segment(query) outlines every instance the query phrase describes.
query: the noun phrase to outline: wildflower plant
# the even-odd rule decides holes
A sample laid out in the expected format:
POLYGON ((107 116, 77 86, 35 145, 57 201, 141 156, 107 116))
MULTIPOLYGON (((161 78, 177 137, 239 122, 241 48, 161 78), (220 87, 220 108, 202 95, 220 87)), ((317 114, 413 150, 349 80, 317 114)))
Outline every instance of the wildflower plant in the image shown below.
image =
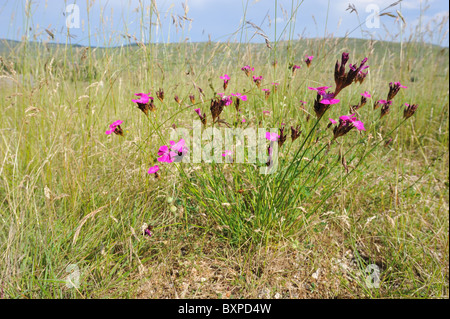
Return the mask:
MULTIPOLYGON (((193 110, 197 114, 193 118, 201 123, 200 130, 208 139, 202 138, 190 146, 190 140, 169 138, 155 151, 157 161, 167 167, 165 179, 172 166, 176 167, 184 183, 180 190, 190 201, 194 201, 218 223, 226 228, 222 235, 238 244, 249 239, 256 240, 276 235, 275 231, 279 226, 289 232, 301 227, 303 219, 299 219, 300 211, 292 211, 299 203, 311 201, 311 196, 320 189, 325 190, 310 208, 306 218, 318 210, 344 180, 329 178, 336 170, 343 169, 344 176, 351 175, 377 145, 368 139, 367 130, 374 130, 367 114, 371 110, 362 108, 372 96, 368 90, 354 94, 359 98, 358 104, 350 106, 350 115, 342 115, 336 120, 326 114, 343 114, 342 98, 337 98, 349 85, 362 82, 357 79, 358 74, 367 69, 367 58, 363 59, 359 66, 348 64, 349 54, 344 52, 335 66, 335 86, 304 86, 305 91, 314 91, 315 95, 301 94, 295 97, 300 104, 300 109, 308 115, 290 119, 276 108, 268 109, 255 108, 253 100, 243 93, 212 93, 209 104, 210 114, 201 111, 201 106, 193 110), (221 134, 220 128, 231 128, 227 121, 229 116, 235 118, 229 122, 234 124, 231 140, 240 139, 245 133, 249 139, 247 143, 243 140, 235 145, 220 143, 230 141, 226 134, 218 139, 221 134), (193 156, 207 157, 201 171, 194 170, 187 175, 186 168, 193 156), (255 121, 261 126, 267 123, 272 126, 271 130, 250 134, 255 121), (255 150, 259 156, 254 169, 245 163, 254 158, 255 150), (236 189, 254 189, 259 190, 254 192, 236 193, 236 189), (254 112, 244 118, 242 112, 247 112, 249 106, 254 112), (310 113, 315 113, 316 121, 309 121, 310 113), (251 116, 255 112, 264 115, 251 116), (246 132, 240 128, 244 123, 246 132), (244 144, 249 149, 241 150, 244 144), (234 109, 227 108, 234 103, 234 109), (364 110, 360 115, 356 110, 364 110), (246 107, 241 109, 243 101, 246 107), (314 103, 303 101, 309 99, 314 103)), ((153 100, 148 94, 138 93, 139 99, 133 100, 144 113, 150 110, 153 100)), ((381 118, 390 112, 391 100, 378 100, 374 106, 381 107, 381 118)), ((411 117, 417 109, 416 105, 405 104, 404 119, 411 117)), ((396 82, 390 84, 389 98, 393 98, 403 86, 396 82)), ((148 173, 161 180, 160 167, 156 165, 149 168, 148 173)), ((252 75, 253 83, 259 88, 264 77, 252 75)), ((229 75, 219 76, 224 81, 223 90, 228 89, 229 75)), ((247 65, 241 69, 248 76, 255 70, 247 65)), ((266 101, 272 92, 268 87, 262 89, 266 101)), ((239 87, 240 92, 253 92, 251 87, 239 87)), ((279 88, 279 83, 272 82, 273 93, 279 88)), ((159 89, 157 96, 163 102, 163 89, 159 89)), ((208 95, 202 90, 200 96, 202 101, 208 95)), ((299 69, 297 65, 291 65, 292 72, 299 69)), ((174 96, 175 103, 180 104, 178 95, 174 96)), ((194 96, 190 95, 191 104, 195 104, 194 96)), ((265 107, 269 107, 271 103, 264 102, 265 107)), ((305 61, 311 63, 312 56, 305 61)), ((274 103, 278 95, 273 98, 274 103)))

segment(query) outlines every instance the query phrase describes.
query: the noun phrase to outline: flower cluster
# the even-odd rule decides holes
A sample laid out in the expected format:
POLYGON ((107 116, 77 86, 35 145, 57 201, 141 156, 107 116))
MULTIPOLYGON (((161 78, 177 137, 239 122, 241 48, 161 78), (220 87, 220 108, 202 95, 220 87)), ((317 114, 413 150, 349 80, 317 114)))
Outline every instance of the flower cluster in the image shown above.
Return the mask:
MULTIPOLYGON (((319 119, 334 105, 341 101, 336 97, 343 89, 352 84, 358 82, 362 84, 368 73, 367 57, 363 59, 359 65, 349 64, 348 69, 346 66, 349 60, 349 53, 343 52, 340 62, 336 61, 334 72, 335 87, 333 91, 330 86, 308 87, 309 90, 315 91, 315 97, 313 109, 319 119)), ((328 128, 334 125, 332 142, 355 128, 360 132, 366 131, 363 122, 359 120, 358 110, 363 107, 372 96, 368 91, 364 91, 361 95, 359 102, 355 105, 350 104, 350 115, 343 115, 337 120, 330 118, 328 128)), ((241 93, 234 93, 228 94, 218 92, 215 97, 211 98, 210 109, 213 125, 224 123, 231 128, 231 125, 220 118, 225 107, 234 103, 236 111, 235 125, 248 122, 243 116, 239 114, 242 103, 248 100, 248 96, 241 93)), ((188 151, 185 140, 181 138, 178 142, 172 141, 167 145, 160 146, 157 153, 159 163, 167 163, 180 162, 188 151)), ((271 162, 275 143, 281 148, 287 140, 289 130, 285 123, 281 123, 277 133, 266 132, 266 138, 271 143, 268 149, 269 159, 268 166, 271 162)), ((394 98, 401 88, 408 88, 397 82, 390 82, 386 100, 377 100, 374 105, 374 109, 381 107, 381 118, 388 114, 394 98)), ((143 113, 147 116, 156 110, 154 99, 149 93, 134 93, 140 98, 132 100, 143 113)), ((266 101, 270 98, 271 93, 276 93, 280 83, 272 82, 271 88, 261 88, 263 77, 253 75, 252 79, 255 84, 264 94, 266 101)), ((109 135, 113 133, 123 136, 123 131, 121 127, 122 119, 111 124, 105 133, 109 135)), ((406 104, 402 114, 406 120, 414 115, 418 107, 416 104, 406 104)), ((292 126, 289 127, 292 143, 302 135, 301 125, 292 126)), ((201 108, 197 108, 193 111, 198 115, 204 127, 207 123, 207 115, 201 112, 201 108)), ((154 165, 148 169, 148 174, 154 174, 155 178, 159 178, 160 166, 154 165)), ((222 155, 228 163, 233 161, 233 150, 226 150, 222 155)), ((223 89, 227 90, 230 79, 228 73, 219 77, 223 80, 223 89)), ((301 110, 308 115, 306 121, 309 120, 310 112, 306 110, 306 101, 299 101, 301 110)), ((155 93, 160 102, 164 103, 164 90, 161 88, 155 93)), ((247 65, 241 68, 248 77, 255 69, 247 65)), ((314 56, 306 55, 304 62, 310 68, 314 56)), ((205 93, 198 86, 194 85, 199 91, 199 99, 204 102, 205 93)), ((294 75, 296 70, 302 68, 298 65, 292 64, 289 67, 294 75)), ((265 116, 270 116, 271 110, 259 110, 265 116)), ((175 102, 181 105, 181 101, 178 95, 174 95, 175 102)), ((195 96, 189 95, 190 103, 195 104, 195 96)))
POLYGON ((253 81, 257 86, 259 89, 263 78, 264 77, 260 76, 256 77, 256 76, 251 77, 253 78, 253 81))
MULTIPOLYGON (((353 113, 351 116, 347 115, 346 115, 339 117, 339 124, 333 128, 334 139, 335 139, 346 134, 352 129, 355 127, 360 131, 365 131, 364 125, 363 122, 357 120, 353 113)), ((329 119, 332 124, 337 124, 338 122, 331 118, 329 119)))
POLYGON ((336 60, 334 76, 336 85, 336 88, 334 92, 335 96, 337 96, 341 90, 350 85, 354 82, 360 71, 369 67, 364 65, 369 58, 364 58, 361 63, 359 67, 357 67, 351 64, 349 66, 350 70, 346 73, 346 68, 345 66, 349 59, 349 54, 345 52, 341 56, 341 64, 336 60))
POLYGON ((247 76, 249 76, 252 71, 253 73, 254 69, 255 68, 248 66, 250 65, 247 65, 243 67, 242 66, 241 70, 244 71, 247 76))

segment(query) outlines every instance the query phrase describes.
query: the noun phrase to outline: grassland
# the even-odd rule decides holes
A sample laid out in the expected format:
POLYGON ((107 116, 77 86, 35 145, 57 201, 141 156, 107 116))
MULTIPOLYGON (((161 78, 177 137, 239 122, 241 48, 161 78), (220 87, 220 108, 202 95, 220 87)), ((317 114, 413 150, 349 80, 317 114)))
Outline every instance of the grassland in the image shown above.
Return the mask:
MULTIPOLYGON (((263 44, 215 43, 147 44, 110 48, 91 48, 44 44, 4 42, 1 48, 0 100, 2 112, 0 131, 0 287, 3 298, 449 298, 449 218, 448 214, 449 160, 449 73, 449 49, 418 42, 398 43, 352 39, 328 38, 272 43, 272 50, 263 44), (301 126, 303 133, 296 142, 285 142, 279 172, 269 177, 259 174, 257 165, 190 164, 164 165, 158 180, 146 173, 149 167, 157 163, 157 148, 166 143, 172 126, 190 128, 197 117, 193 108, 201 108, 210 119, 209 100, 223 91, 220 76, 226 73, 232 78, 226 92, 245 92, 250 98, 242 107, 247 127, 279 128, 281 122, 301 126), (334 86, 334 65, 343 52, 350 52, 350 63, 358 63, 367 56, 370 72, 363 84, 355 83, 339 94, 340 101, 318 122, 312 108, 315 96, 307 87, 334 86), (336 118, 349 112, 349 106, 356 104, 365 90, 373 96, 358 112, 367 129, 362 134, 353 130, 316 157, 316 150, 327 148, 333 134, 327 127, 329 117, 336 118), (155 93, 161 87, 165 92, 164 103, 155 98, 156 112, 146 117, 131 100, 137 92, 155 93), (373 110, 373 101, 386 98, 392 80, 408 86, 396 96, 390 113, 380 120, 380 109, 373 110), (271 88, 270 82, 281 83, 267 100, 240 68, 247 64, 254 66, 256 75, 264 75, 263 87, 271 88), (380 269, 380 288, 367 288, 365 269, 372 263, 380 269), (65 286, 70 264, 76 264, 81 273, 78 289, 65 286), (104 135, 109 124, 120 118, 125 136, 104 135), (403 103, 420 105, 415 115, 403 122, 403 103), (299 176, 288 175, 288 184, 280 179, 290 163, 298 163, 299 176), (153 225, 153 237, 143 236, 141 228, 144 223, 153 225), (302 62, 306 54, 315 56, 310 69, 302 62), (293 63, 303 66, 294 76, 288 66, 293 63), (193 94, 197 97, 195 107, 187 98, 193 94), (179 106, 173 99, 175 94, 184 101, 179 106), (341 164, 344 153, 349 171, 341 164), (200 99, 199 86, 205 94, 203 103, 200 99), (271 110, 271 116, 264 116, 261 110, 271 110), (302 111, 300 99, 308 103, 302 111), (297 150, 305 150, 301 158, 297 150)), ((228 106, 221 117, 232 123, 237 111, 228 106)))

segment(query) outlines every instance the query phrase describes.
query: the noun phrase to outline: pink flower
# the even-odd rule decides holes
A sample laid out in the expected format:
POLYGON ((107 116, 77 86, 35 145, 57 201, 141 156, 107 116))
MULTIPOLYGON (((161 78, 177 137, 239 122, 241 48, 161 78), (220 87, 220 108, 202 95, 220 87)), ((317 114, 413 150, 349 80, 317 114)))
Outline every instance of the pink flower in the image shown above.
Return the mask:
POLYGON ((137 103, 143 104, 147 104, 148 103, 150 99, 149 94, 150 96, 150 91, 148 94, 142 93, 138 93, 134 95, 141 97, 139 98, 141 99, 132 99, 132 102, 137 103))
POLYGON ((230 150, 227 150, 221 155, 224 157, 230 156, 234 153, 230 150))
POLYGON ((148 174, 154 174, 159 170, 159 166, 157 165, 150 167, 148 171, 148 174))
POLYGON ((332 124, 336 124, 337 122, 337 121, 331 118, 329 118, 329 119, 332 124))
POLYGON ((180 141, 176 143, 174 141, 170 141, 170 143, 172 146, 172 148, 170 148, 178 153, 182 153, 183 151, 183 147, 185 147, 185 141, 184 139, 180 139, 180 141))
MULTIPOLYGON (((339 117, 339 125, 335 126, 333 130, 334 138, 337 138, 346 134, 352 129, 355 127, 356 128, 360 131, 365 131, 364 125, 360 120, 359 122, 353 113, 351 116, 347 115, 346 115, 339 117)), ((337 123, 335 120, 331 119, 330 120, 333 124, 337 123)))
POLYGON ((204 112, 202 116, 201 111, 201 109, 199 108, 194 110, 198 115, 203 125, 206 125, 206 115, 204 112))
POLYGON ((267 110, 263 110, 265 111, 262 111, 264 115, 270 115, 270 111, 267 110))
POLYGON ((160 147, 158 152, 158 156, 162 156, 157 159, 160 162, 172 163, 174 161, 174 157, 178 155, 178 153, 173 152, 169 150, 168 146, 164 145, 160 147))
POLYGON ((234 96, 243 101, 247 101, 248 99, 246 95, 243 95, 239 93, 233 93, 230 95, 234 96))
POLYGON ((298 65, 293 65, 292 68, 293 70, 298 69, 300 69, 302 67, 298 65))
POLYGON ((387 99, 389 101, 393 99, 396 95, 399 92, 400 88, 408 88, 405 86, 401 85, 401 83, 399 82, 393 82, 395 83, 390 82, 389 85, 389 91, 387 99))
POLYGON ((369 98, 372 96, 369 94, 370 93, 366 91, 360 95, 364 96, 363 97, 369 98))
POLYGON ((230 77, 226 74, 222 76, 219 78, 224 80, 224 82, 228 82, 230 79, 230 77))
POLYGON ((306 55, 306 57, 305 61, 310 60, 308 61, 312 61, 314 57, 315 56, 310 56, 306 55))
POLYGON ((394 85, 399 87, 400 88, 407 88, 407 86, 400 85, 402 84, 399 82, 393 82, 395 83, 390 82, 389 85, 392 86, 394 85))
POLYGON ((174 141, 170 141, 172 151, 175 151, 176 154, 173 159, 176 162, 180 162, 182 159, 185 154, 186 156, 186 154, 188 150, 185 144, 186 144, 184 139, 179 139, 181 140, 176 143, 174 141))
POLYGON ((321 104, 330 105, 339 103, 341 101, 338 99, 334 99, 335 94, 333 93, 326 93, 322 92, 322 94, 320 93, 318 94, 322 95, 323 99, 320 100, 320 102, 321 104))
POLYGON ((249 66, 250 65, 247 65, 243 67, 242 66, 241 70, 246 71, 254 71, 254 68, 249 66))
POLYGON ((123 132, 120 126, 123 122, 122 120, 118 120, 109 125, 110 129, 105 132, 106 135, 111 135, 109 134, 115 133, 119 135, 123 135, 123 132))
POLYGON ((233 102, 231 97, 229 96, 224 96, 222 99, 223 102, 224 100, 224 105, 227 106, 232 104, 232 102, 233 102))
POLYGON ((243 118, 241 122, 244 123, 247 121, 244 119, 243 118))
POLYGON ((250 65, 245 65, 247 66, 242 67, 241 70, 244 71, 247 76, 248 76, 251 74, 249 73, 254 71, 254 68, 249 66, 250 65))
POLYGON ((353 125, 360 131, 363 131, 361 130, 365 131, 365 130, 363 122, 359 121, 353 121, 353 125))
POLYGON ((266 136, 264 137, 270 141, 277 141, 280 137, 281 136, 276 133, 266 132, 266 136))
POLYGON ((326 90, 332 87, 330 86, 323 86, 321 87, 314 88, 312 87, 308 87, 308 89, 317 91, 319 94, 324 93, 325 93, 326 90))

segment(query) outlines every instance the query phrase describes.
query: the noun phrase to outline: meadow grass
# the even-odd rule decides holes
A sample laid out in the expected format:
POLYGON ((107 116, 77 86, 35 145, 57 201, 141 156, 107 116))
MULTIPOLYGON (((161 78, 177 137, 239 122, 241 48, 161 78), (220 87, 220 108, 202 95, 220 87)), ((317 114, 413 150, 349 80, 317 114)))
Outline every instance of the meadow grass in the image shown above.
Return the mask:
POLYGON ((198 43, 142 44, 110 48, 96 48, 4 41, 2 46, 0 99, 3 113, 0 131, 0 247, 0 287, 3 298, 393 298, 448 298, 448 232, 448 124, 448 49, 416 41, 400 43, 329 37, 322 39, 278 41, 269 44, 239 43, 198 43), (278 128, 283 123, 300 126, 302 133, 296 141, 287 140, 280 150, 279 170, 269 176, 258 173, 263 164, 241 164, 173 163, 162 166, 158 180, 146 171, 157 162, 159 146, 168 144, 172 126, 191 129, 197 107, 206 113, 211 127, 210 100, 223 91, 221 75, 229 74, 231 78, 226 92, 245 92, 248 97, 238 118, 234 105, 226 107, 220 117, 232 125, 244 125, 235 119, 246 118, 245 127, 278 128), (333 105, 320 120, 312 110, 316 95, 306 87, 334 86, 334 65, 343 52, 349 52, 351 64, 369 57, 370 73, 362 84, 354 83, 339 93, 340 104, 333 105), (353 130, 333 142, 328 119, 351 113, 348 106, 357 104, 364 90, 373 95, 358 113, 367 131, 353 130), (409 87, 398 92, 389 114, 380 119, 380 109, 373 110, 374 101, 386 98, 390 82, 397 81, 409 87), (131 101, 139 91, 155 96, 156 111, 147 116, 131 101), (269 99, 240 68, 246 64, 255 68, 254 75, 264 75, 262 87, 272 89, 269 99), (368 288, 366 267, 374 263, 380 270, 380 288, 368 288), (79 288, 66 287, 70 264, 76 264, 81 273, 79 288), (110 123, 121 118, 124 136, 104 134, 110 123), (420 105, 415 115, 404 121, 403 103, 420 105), (152 237, 145 236, 140 229, 144 223, 152 225, 152 237), (303 61, 306 55, 316 55, 309 69, 303 61), (164 102, 156 100, 155 91, 164 89, 164 102), (294 76, 288 66, 301 64, 294 76), (281 83, 274 93, 272 82, 281 83), (182 101, 180 105, 173 100, 176 94, 182 101), (196 102, 191 104, 189 96, 194 94, 196 102), (271 110, 269 117, 262 110, 271 110))

